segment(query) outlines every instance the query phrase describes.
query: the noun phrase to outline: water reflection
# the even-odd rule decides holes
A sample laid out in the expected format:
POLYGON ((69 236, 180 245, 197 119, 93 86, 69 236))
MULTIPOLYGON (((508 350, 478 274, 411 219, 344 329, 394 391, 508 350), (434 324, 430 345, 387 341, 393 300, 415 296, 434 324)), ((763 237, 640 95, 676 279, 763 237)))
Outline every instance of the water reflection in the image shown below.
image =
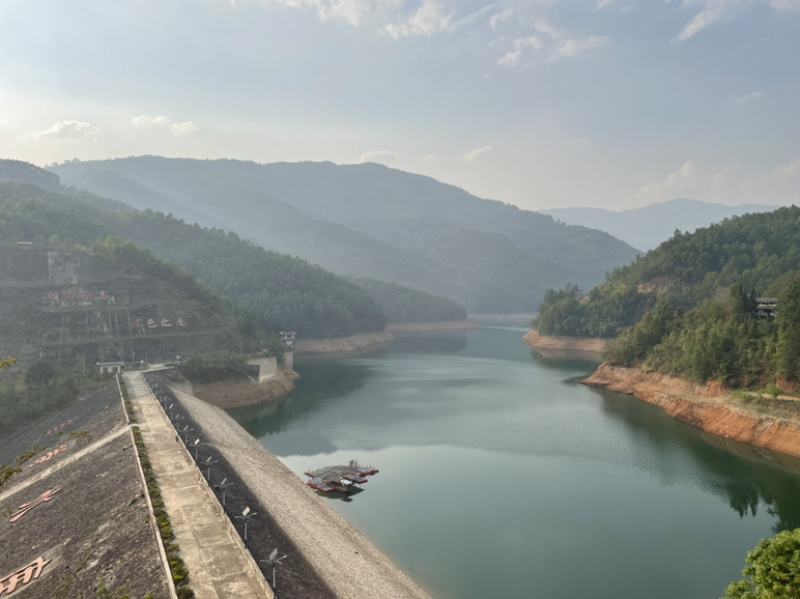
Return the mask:
POLYGON ((776 518, 772 528, 774 532, 800 527, 800 511, 797 500, 800 495, 800 459, 730 440, 708 433, 666 415, 661 409, 626 395, 595 389, 595 393, 601 397, 604 414, 625 425, 625 430, 639 450, 639 462, 666 484, 674 484, 682 471, 676 472, 675 459, 683 452, 690 458, 689 465, 701 471, 695 479, 712 493, 726 498, 730 506, 742 518, 757 515, 760 501, 766 506, 768 513, 776 518))
POLYGON ((467 346, 467 334, 463 331, 444 331, 433 335, 429 332, 402 331, 393 333, 395 340, 380 353, 414 353, 418 352, 451 354, 463 351, 467 346))

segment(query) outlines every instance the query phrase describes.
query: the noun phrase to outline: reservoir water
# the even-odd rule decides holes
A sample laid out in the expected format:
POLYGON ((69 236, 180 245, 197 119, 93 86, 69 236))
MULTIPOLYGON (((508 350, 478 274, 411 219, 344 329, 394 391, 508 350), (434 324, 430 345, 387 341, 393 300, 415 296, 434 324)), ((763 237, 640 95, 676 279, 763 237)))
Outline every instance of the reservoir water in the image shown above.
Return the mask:
POLYGON ((294 394, 279 404, 233 411, 233 416, 299 476, 306 470, 356 459, 381 468, 361 493, 347 500, 331 499, 332 505, 414 578, 440 599, 586 599, 712 599, 722 596, 728 583, 739 578, 746 554, 760 539, 800 525, 800 460, 722 440, 664 415, 660 409, 625 395, 594 390, 576 383, 594 369, 593 362, 540 356, 521 340, 526 328, 488 327, 467 333, 427 334, 401 337, 382 350, 352 358, 296 360, 295 369, 302 375, 294 394))

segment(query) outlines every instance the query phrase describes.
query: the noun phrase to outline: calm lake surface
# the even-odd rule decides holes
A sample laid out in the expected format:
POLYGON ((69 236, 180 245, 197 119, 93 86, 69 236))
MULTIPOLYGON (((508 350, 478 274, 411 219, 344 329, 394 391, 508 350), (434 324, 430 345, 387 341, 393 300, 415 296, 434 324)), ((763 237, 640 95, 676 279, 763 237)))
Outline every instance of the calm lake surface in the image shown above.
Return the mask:
POLYGON ((332 505, 423 586, 440 599, 533 598, 562 599, 712 599, 722 596, 728 583, 739 578, 746 554, 760 539, 800 525, 800 460, 724 441, 666 416, 661 410, 629 396, 594 390, 575 383, 595 368, 588 360, 544 358, 520 340, 527 328, 492 327, 466 333, 428 334, 403 337, 375 353, 344 359, 297 360, 294 368, 302 377, 293 396, 277 405, 233 411, 233 416, 296 473, 353 459, 379 467, 381 471, 350 501, 331 499, 332 505))

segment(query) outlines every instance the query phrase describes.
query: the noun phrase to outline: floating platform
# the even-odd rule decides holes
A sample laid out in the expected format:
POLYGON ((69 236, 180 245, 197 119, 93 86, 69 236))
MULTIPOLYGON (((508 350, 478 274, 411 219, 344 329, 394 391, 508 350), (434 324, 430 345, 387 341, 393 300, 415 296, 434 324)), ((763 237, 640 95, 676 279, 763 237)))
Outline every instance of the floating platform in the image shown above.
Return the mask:
POLYGON ((372 466, 361 466, 353 459, 348 465, 336 465, 305 472, 309 479, 306 484, 322 492, 327 493, 334 491, 348 495, 356 485, 364 484, 369 481, 367 477, 379 473, 378 469, 372 466))

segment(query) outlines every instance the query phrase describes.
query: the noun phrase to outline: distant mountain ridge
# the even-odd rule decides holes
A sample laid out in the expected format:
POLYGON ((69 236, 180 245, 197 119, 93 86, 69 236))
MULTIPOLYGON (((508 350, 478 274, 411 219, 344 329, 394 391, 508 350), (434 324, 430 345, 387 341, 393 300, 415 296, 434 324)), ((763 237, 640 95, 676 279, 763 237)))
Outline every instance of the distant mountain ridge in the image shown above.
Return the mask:
POLYGON ((203 161, 146 156, 104 161, 67 163, 51 168, 64 183, 130 203, 138 207, 170 211, 177 217, 206 224, 218 223, 268 248, 300 256, 336 272, 389 280, 453 299, 467 306, 470 312, 521 312, 534 310, 547 287, 561 287, 570 281, 588 287, 602 281, 606 272, 631 260, 638 251, 604 232, 555 222, 551 217, 498 202, 480 199, 460 189, 426 177, 371 164, 337 166, 331 163, 292 163, 260 164, 230 160, 203 161))
POLYGON ((615 212, 610 210, 577 207, 571 208, 544 210, 540 212, 568 224, 585 226, 601 230, 644 252, 654 249, 663 242, 672 237, 676 229, 682 232, 693 232, 698 229, 734 216, 738 216, 748 213, 766 212, 774 210, 778 207, 748 204, 733 206, 687 199, 675 199, 639 208, 615 212))

